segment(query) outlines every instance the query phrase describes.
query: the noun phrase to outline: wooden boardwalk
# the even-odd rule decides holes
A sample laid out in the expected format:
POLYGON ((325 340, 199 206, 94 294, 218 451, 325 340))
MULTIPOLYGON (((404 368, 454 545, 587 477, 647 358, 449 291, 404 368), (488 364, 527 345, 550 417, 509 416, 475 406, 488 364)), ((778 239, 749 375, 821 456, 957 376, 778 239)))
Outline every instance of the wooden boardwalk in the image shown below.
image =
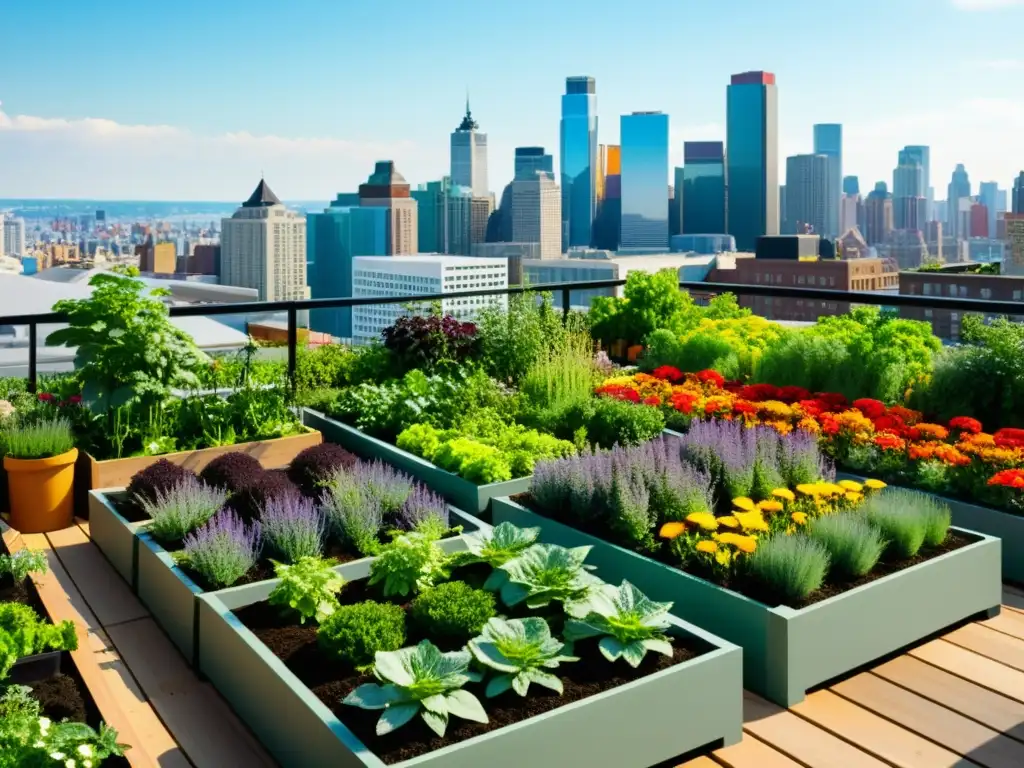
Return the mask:
MULTIPOLYGON (((1024 768, 1024 592, 1007 586, 1002 614, 990 620, 968 624, 916 647, 905 654, 809 695, 803 703, 786 710, 748 692, 744 699, 744 739, 740 744, 689 760, 678 768, 944 768, 952 766, 981 766, 985 768, 1024 768)), ((48 552, 52 572, 38 581, 42 592, 65 598, 62 618, 74 618, 86 627, 88 645, 80 652, 94 655, 103 689, 97 698, 105 717, 117 727, 119 718, 136 747, 128 753, 134 766, 159 766, 163 768, 268 768, 275 765, 208 683, 199 681, 144 608, 88 538, 88 523, 81 522, 73 528, 51 534, 21 536, 21 544, 48 552)))

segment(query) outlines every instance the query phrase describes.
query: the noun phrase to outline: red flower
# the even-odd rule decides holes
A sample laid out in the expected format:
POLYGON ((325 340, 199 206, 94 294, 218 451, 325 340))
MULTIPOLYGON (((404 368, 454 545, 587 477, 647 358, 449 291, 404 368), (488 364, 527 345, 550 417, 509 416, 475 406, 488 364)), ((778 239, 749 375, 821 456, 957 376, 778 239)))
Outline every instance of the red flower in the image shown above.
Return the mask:
POLYGON ((860 411, 865 416, 870 419, 875 419, 883 416, 886 412, 886 406, 880 401, 868 398, 861 398, 853 402, 852 406, 860 411))
POLYGON ((629 387, 621 385, 608 385, 600 387, 596 390, 596 394, 622 400, 636 403, 640 403, 641 399, 639 393, 635 390, 629 387))
POLYGON ((643 400, 643 404, 653 406, 659 406, 661 403, 660 398, 656 395, 650 395, 643 400))
POLYGON ((68 403, 76 405, 82 403, 82 397, 79 395, 73 395, 68 398, 68 403))
POLYGON ((822 413, 829 410, 828 404, 818 399, 803 399, 797 403, 802 410, 809 416, 816 417, 822 413))
POLYGON ((1024 489, 1024 469, 1007 469, 999 472, 989 479, 987 484, 991 486, 1002 486, 1015 489, 1024 489))
POLYGON ((1024 448, 1024 429, 1008 428, 1002 428, 995 433, 993 437, 996 445, 1001 447, 1014 448, 1024 448))
POLYGON ((41 402, 45 402, 49 403, 55 401, 55 396, 50 393, 43 392, 38 394, 38 400, 41 402))
POLYGON ((901 450, 905 448, 905 442, 897 436, 889 433, 884 433, 875 436, 873 440, 874 444, 883 450, 901 450))
POLYGON ((696 373, 697 379, 703 383, 711 384, 716 387, 722 388, 725 382, 724 377, 716 371, 709 369, 707 369, 696 373))
POLYGON ((977 434, 981 432, 982 428, 982 424, 976 419, 964 416, 953 417, 949 422, 949 429, 956 430, 973 434, 977 434))
POLYGON ((830 414, 826 414, 821 417, 820 421, 822 432, 828 435, 834 435, 838 434, 840 430, 840 426, 837 420, 830 414))
POLYGON ((672 407, 679 412, 686 414, 691 414, 698 399, 697 395, 687 392, 677 392, 672 395, 671 400, 672 407))
POLYGON ((812 394, 807 390, 801 387, 789 385, 780 387, 777 390, 775 399, 790 404, 800 401, 809 400, 812 394))
POLYGON ((753 416, 757 414, 757 406, 753 403, 746 400, 737 400, 733 406, 734 413, 753 416))
POLYGON ((848 406, 848 401, 846 397, 840 393, 815 393, 814 398, 823 402, 828 405, 829 410, 839 411, 844 409, 848 406))
POLYGON ((652 374, 654 377, 674 383, 680 381, 684 376, 683 372, 673 366, 663 365, 653 370, 652 374))
POLYGON ((905 424, 901 420, 894 416, 890 415, 883 415, 874 419, 873 422, 876 432, 888 432, 899 435, 903 433, 906 428, 905 424))
POLYGON ((756 402, 779 399, 778 395, 779 389, 773 385, 764 383, 742 386, 738 391, 739 397, 745 400, 756 402))

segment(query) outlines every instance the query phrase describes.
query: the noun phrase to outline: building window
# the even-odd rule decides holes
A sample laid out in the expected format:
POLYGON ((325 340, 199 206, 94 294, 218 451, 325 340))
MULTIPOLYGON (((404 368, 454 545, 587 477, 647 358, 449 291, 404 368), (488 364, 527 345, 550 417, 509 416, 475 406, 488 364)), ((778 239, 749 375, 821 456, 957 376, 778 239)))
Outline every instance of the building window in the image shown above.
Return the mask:
POLYGON ((991 289, 987 288, 981 288, 980 291, 980 297, 983 299, 992 299, 992 293, 991 289))
POLYGON ((797 284, 800 285, 804 285, 805 283, 805 276, 800 274, 797 278, 797 284))

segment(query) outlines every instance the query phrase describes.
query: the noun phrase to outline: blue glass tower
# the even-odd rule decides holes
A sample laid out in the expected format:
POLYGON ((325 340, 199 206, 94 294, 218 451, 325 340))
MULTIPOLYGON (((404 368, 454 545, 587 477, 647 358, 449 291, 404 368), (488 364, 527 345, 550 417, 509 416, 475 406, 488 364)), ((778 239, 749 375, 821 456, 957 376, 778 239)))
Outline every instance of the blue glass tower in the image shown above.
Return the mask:
POLYGON ((828 157, 824 210, 824 230, 818 233, 830 238, 836 238, 840 233, 840 207, 842 195, 842 124, 817 124, 813 126, 814 154, 828 157))
POLYGON ((562 97, 562 113, 560 129, 560 171, 562 194, 562 248, 564 253, 570 246, 590 246, 592 238, 592 228, 596 210, 596 179, 598 144, 598 124, 596 98, 596 84, 593 77, 575 76, 566 78, 566 92, 562 97))
POLYGON ((515 149, 514 170, 515 178, 525 178, 532 179, 539 170, 554 176, 553 157, 545 152, 544 147, 518 147, 515 149))
POLYGON ((726 233, 728 217, 727 185, 724 142, 701 141, 684 143, 684 165, 682 171, 682 187, 676 189, 676 196, 682 195, 682 234, 713 234, 720 235, 726 233))
POLYGON ((728 233, 735 236, 738 248, 743 251, 754 251, 759 236, 779 234, 780 213, 778 155, 778 122, 777 93, 774 73, 758 71, 733 75, 727 90, 727 173, 729 189, 728 233))
POLYGON ((859 177, 851 175, 843 178, 843 195, 859 195, 859 177))
POLYGON ((621 143, 621 210, 620 249, 635 248, 667 248, 669 243, 669 211, 668 188, 669 148, 669 116, 660 112, 635 112, 621 117, 620 129, 621 143))
POLYGON ((930 220, 934 219, 934 193, 930 177, 930 147, 921 145, 908 145, 898 154, 898 165, 911 165, 918 164, 923 168, 924 196, 926 200, 926 219, 930 220))

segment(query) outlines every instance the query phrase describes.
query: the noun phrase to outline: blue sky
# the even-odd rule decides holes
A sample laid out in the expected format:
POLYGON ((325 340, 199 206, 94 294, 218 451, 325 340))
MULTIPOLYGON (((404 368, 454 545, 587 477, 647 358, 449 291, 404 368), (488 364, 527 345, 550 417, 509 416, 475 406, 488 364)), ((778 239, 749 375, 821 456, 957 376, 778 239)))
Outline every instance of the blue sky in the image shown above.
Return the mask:
POLYGON ((496 193, 511 176, 514 146, 541 144, 557 156, 559 106, 565 75, 588 74, 597 78, 601 142, 616 143, 621 113, 659 109, 671 114, 672 163, 680 163, 684 139, 724 139, 725 90, 730 74, 752 69, 775 71, 780 89, 780 156, 809 151, 814 122, 842 122, 846 128, 844 172, 858 174, 864 187, 891 176, 897 150, 907 143, 932 145, 932 184, 941 200, 955 162, 964 162, 973 182, 994 179, 1005 187, 1024 165, 1024 54, 1018 40, 1024 21, 1024 0, 643 0, 629 4, 610 0, 290 0, 180 0, 175 2, 37 0, 5 3, 0 61, 0 197, 63 197, 237 200, 245 198, 263 171, 278 195, 288 199, 325 199, 364 180, 377 159, 394 159, 411 184, 424 182, 448 172, 448 135, 459 121, 468 87, 474 113, 490 140, 490 184, 496 193))

